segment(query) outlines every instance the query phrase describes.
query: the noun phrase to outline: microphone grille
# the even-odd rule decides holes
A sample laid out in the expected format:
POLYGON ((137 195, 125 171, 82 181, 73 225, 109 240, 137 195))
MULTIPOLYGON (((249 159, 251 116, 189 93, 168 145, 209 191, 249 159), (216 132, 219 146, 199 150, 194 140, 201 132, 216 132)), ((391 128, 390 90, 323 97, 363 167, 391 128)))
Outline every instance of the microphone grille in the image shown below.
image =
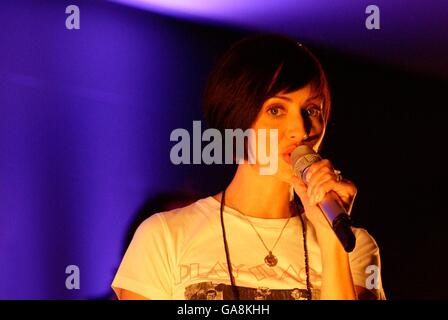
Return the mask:
POLYGON ((305 170, 315 162, 321 160, 321 158, 312 148, 306 145, 299 146, 292 152, 291 157, 292 162, 294 171, 296 175, 300 177, 304 180, 303 174, 305 170))

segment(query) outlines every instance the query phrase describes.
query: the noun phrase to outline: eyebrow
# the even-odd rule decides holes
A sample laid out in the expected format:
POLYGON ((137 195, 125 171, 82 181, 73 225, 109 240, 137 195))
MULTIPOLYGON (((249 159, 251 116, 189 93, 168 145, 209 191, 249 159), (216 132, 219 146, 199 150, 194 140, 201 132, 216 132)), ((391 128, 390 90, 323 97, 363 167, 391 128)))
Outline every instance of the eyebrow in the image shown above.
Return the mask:
MULTIPOLYGON (((324 96, 320 93, 318 93, 313 96, 309 97, 306 101, 310 101, 318 98, 322 98, 322 100, 324 96)), ((289 102, 293 102, 292 99, 289 98, 285 96, 276 95, 276 96, 271 97, 273 98, 277 98, 288 101, 289 102)))
POLYGON ((288 98, 289 97, 279 96, 274 96, 271 98, 276 98, 284 100, 291 102, 292 102, 292 99, 288 98))

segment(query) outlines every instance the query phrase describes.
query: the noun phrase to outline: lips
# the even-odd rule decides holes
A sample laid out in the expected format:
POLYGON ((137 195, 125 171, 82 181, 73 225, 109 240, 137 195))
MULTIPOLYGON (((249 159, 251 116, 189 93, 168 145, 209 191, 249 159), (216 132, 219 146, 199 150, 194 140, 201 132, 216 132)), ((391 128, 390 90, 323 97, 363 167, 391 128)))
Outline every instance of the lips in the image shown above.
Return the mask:
POLYGON ((286 163, 287 162, 290 165, 292 165, 291 158, 291 153, 300 145, 292 145, 288 147, 281 153, 282 157, 286 163))
POLYGON ((290 165, 292 165, 292 163, 290 153, 285 153, 287 154, 282 154, 282 157, 284 161, 290 165))

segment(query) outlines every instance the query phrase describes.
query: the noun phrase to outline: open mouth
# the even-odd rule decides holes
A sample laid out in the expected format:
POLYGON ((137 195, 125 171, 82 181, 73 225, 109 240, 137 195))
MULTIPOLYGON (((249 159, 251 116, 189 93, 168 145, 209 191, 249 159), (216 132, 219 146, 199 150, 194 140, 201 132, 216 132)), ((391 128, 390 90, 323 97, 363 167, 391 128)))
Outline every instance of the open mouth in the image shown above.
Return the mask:
POLYGON ((316 139, 311 139, 311 142, 304 143, 296 145, 290 145, 288 148, 284 149, 284 151, 281 155, 285 162, 292 166, 292 159, 291 155, 297 147, 301 145, 305 145, 305 144, 311 147, 315 144, 311 143, 316 139))
POLYGON ((292 165, 291 157, 291 153, 293 152, 288 152, 290 153, 283 153, 282 156, 285 162, 286 162, 290 165, 292 165))
POLYGON ((283 159, 287 164, 292 165, 292 162, 291 155, 295 149, 296 149, 298 145, 291 145, 284 149, 281 155, 283 159))

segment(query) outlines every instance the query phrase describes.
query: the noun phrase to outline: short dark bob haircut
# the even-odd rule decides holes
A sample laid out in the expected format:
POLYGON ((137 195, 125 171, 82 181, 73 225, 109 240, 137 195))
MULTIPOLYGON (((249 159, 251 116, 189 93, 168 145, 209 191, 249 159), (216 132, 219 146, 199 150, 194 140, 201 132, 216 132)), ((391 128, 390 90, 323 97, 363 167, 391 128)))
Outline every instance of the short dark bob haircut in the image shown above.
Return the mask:
POLYGON ((328 122, 330 110, 330 98, 328 81, 321 65, 315 56, 303 45, 292 39, 282 35, 274 34, 260 34, 242 39, 230 47, 221 58, 210 74, 205 87, 203 101, 204 115, 209 127, 224 131, 224 129, 240 129, 245 130, 251 127, 260 111, 264 101, 281 92, 289 93, 297 90, 311 83, 323 97, 322 116, 324 128, 328 122))

